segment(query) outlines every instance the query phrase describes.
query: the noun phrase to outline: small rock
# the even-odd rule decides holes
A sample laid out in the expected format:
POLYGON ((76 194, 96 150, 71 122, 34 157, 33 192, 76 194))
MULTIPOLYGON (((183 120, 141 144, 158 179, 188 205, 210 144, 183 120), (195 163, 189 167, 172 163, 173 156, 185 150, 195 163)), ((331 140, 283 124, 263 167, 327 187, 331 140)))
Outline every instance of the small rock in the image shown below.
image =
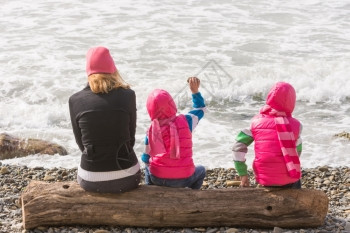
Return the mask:
POLYGON ((321 183, 323 182, 323 179, 319 177, 316 177, 315 180, 316 182, 321 183))
POLYGON ((278 227, 274 227, 273 233, 282 233, 283 231, 283 229, 278 227))
POLYGON ((237 233, 238 231, 238 229, 234 228, 230 228, 226 230, 225 233, 237 233))
POLYGON ((47 181, 54 181, 55 179, 55 177, 50 175, 45 175, 44 179, 42 180, 47 181))
POLYGON ((344 196, 348 199, 350 199, 350 192, 347 192, 344 196))
POLYGON ((15 201, 15 205, 19 208, 23 207, 22 206, 22 203, 20 199, 18 199, 15 201))
MULTIPOLYGON (((96 231, 92 232, 94 233, 112 233, 110 231, 104 230, 98 230, 96 231)), ((126 228, 126 230, 127 230, 127 229, 126 228)))
POLYGON ((67 171, 65 169, 63 172, 62 170, 61 176, 63 177, 68 175, 67 171))
POLYGON ((325 180, 323 183, 323 184, 328 185, 332 182, 329 180, 325 180))
MULTIPOLYGON (((193 229, 186 228, 182 230, 181 233, 193 233, 195 232, 191 230, 193 229)), ((131 232, 134 233, 134 232, 137 233, 135 231, 131 232)))
POLYGON ((195 231, 201 232, 205 232, 207 230, 204 228, 194 228, 195 231))
POLYGON ((210 185, 208 183, 204 181, 202 185, 204 187, 208 187, 210 185))
POLYGON ((216 181, 214 184, 216 186, 218 186, 222 183, 220 181, 216 181))
POLYGON ((47 227, 40 226, 36 228, 39 230, 42 231, 45 231, 43 232, 47 231, 47 227))
POLYGON ((1 175, 9 174, 10 172, 7 167, 1 167, 0 172, 1 175))
POLYGON ((346 224, 344 228, 345 231, 349 231, 350 233, 350 222, 346 222, 346 224))
POLYGON ((214 229, 210 229, 205 232, 207 233, 216 233, 218 230, 218 228, 212 228, 214 229))
POLYGON ((327 166, 322 166, 324 167, 319 167, 318 170, 322 172, 328 172, 329 170, 327 166))

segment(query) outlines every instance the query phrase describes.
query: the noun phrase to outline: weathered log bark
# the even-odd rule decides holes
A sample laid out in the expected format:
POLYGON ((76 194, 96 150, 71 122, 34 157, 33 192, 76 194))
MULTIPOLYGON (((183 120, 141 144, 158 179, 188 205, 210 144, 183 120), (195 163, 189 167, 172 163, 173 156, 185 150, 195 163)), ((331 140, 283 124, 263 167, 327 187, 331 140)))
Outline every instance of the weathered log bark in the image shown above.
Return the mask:
POLYGON ((36 139, 23 139, 14 137, 5 133, 0 133, 0 160, 13 158, 18 157, 22 157, 33 154, 47 154, 51 155, 55 154, 66 155, 68 154, 65 148, 57 144, 49 142, 44 140, 36 139))
POLYGON ((302 189, 303 190, 254 188, 234 189, 196 190, 181 188, 172 188, 140 185, 138 189, 122 194, 105 194, 86 192, 75 182, 64 182, 48 183, 37 181, 32 181, 22 195, 23 226, 28 229, 40 226, 69 225, 112 225, 142 227, 177 227, 232 226, 270 228, 275 226, 292 228, 303 227, 314 227, 322 225, 328 209, 328 198, 322 191, 302 189))

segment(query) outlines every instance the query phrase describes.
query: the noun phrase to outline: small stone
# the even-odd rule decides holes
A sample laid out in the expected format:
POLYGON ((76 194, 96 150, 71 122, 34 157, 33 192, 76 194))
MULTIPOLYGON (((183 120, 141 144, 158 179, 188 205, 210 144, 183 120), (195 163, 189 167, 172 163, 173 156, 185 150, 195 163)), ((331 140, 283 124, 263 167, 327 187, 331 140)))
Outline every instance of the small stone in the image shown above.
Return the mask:
MULTIPOLYGON (((93 233, 112 233, 110 231, 107 231, 107 230, 97 230, 97 231, 95 231, 93 233)), ((127 232, 129 231, 127 231, 128 229, 126 229, 127 232)), ((130 229, 129 230, 130 230, 130 229)))
POLYGON ((319 171, 324 172, 328 172, 329 170, 327 166, 323 166, 323 167, 318 168, 319 171))
POLYGON ((195 231, 201 232, 205 232, 207 230, 204 228, 194 228, 195 231))
POLYGON ((47 227, 40 226, 36 228, 39 230, 42 231, 47 231, 47 227))
POLYGON ((42 180, 47 181, 54 181, 55 179, 55 177, 50 175, 45 175, 44 179, 42 180))
POLYGON ((205 232, 207 233, 216 233, 218 230, 218 228, 212 228, 214 229, 210 229, 205 232))
POLYGON ((216 186, 218 186, 222 183, 220 181, 216 181, 214 184, 216 186))
POLYGON ((350 222, 346 222, 346 224, 344 228, 345 231, 349 231, 350 233, 350 222))
POLYGON ((325 180, 323 183, 323 184, 328 185, 332 182, 329 180, 325 180))
POLYGON ((322 183, 323 181, 323 179, 319 177, 316 177, 315 180, 317 183, 322 183))
POLYGON ((273 233, 282 233, 283 231, 283 229, 278 227, 274 227, 273 233))
POLYGON ((348 199, 350 199, 350 192, 347 192, 344 196, 348 199))
POLYGON ((15 201, 15 205, 19 208, 23 207, 22 206, 22 203, 20 199, 18 199, 15 201))
POLYGON ((225 233, 237 233, 238 231, 238 229, 234 228, 230 228, 226 230, 225 233))
MULTIPOLYGON (((195 233, 191 230, 193 229, 186 228, 182 230, 181 233, 195 233)), ((134 231, 132 232, 133 233, 134 233, 134 231)), ((135 233, 136 233, 137 232, 135 232, 135 233)))
POLYGON ((209 185, 205 180, 202 185, 204 187, 208 187, 209 185))
POLYGON ((1 175, 9 174, 10 172, 7 167, 1 167, 0 172, 1 175))

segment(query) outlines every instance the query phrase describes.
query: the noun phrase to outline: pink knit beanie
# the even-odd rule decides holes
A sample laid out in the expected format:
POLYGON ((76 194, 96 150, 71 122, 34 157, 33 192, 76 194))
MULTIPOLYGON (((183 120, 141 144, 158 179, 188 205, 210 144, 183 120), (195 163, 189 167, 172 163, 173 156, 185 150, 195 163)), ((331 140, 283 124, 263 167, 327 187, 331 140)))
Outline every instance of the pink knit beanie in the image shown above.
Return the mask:
POLYGON ((86 71, 88 76, 92 74, 99 73, 113 73, 118 70, 117 69, 111 56, 108 49, 104 47, 95 47, 89 49, 86 56, 86 71))

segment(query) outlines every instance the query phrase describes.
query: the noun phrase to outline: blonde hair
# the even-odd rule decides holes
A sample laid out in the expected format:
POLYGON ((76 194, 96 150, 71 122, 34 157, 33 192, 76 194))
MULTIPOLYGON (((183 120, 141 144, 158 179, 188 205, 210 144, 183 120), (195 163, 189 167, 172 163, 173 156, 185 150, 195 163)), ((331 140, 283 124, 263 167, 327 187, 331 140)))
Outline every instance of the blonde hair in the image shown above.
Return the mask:
POLYGON ((93 93, 107 93, 114 89, 121 87, 121 88, 128 89, 130 88, 130 85, 123 80, 118 71, 115 72, 111 74, 103 73, 98 73, 89 75, 88 78, 89 85, 93 93))

